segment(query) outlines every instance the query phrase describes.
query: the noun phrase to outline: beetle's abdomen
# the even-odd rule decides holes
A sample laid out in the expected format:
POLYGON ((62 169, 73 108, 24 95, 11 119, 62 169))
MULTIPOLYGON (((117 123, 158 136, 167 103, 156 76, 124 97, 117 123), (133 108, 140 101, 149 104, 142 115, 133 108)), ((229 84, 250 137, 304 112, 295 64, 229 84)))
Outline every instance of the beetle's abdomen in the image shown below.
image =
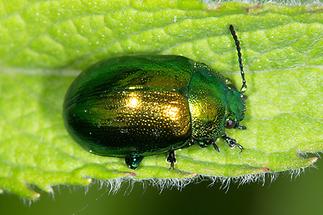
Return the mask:
POLYGON ((88 99, 72 105, 67 111, 74 114, 68 114, 67 119, 70 131, 79 142, 86 141, 85 146, 96 153, 105 155, 122 157, 131 153, 135 153, 147 155, 165 152, 173 148, 177 148, 182 146, 191 134, 191 121, 188 102, 186 97, 180 93, 175 91, 158 91, 138 89, 130 90, 114 91, 106 92, 88 99))

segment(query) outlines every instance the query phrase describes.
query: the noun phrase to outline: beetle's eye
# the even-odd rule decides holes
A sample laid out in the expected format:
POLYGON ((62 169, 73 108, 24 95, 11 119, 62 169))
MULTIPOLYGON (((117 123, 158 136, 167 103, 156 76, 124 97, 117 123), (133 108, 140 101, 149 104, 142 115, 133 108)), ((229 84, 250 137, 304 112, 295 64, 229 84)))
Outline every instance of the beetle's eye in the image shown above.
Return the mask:
POLYGON ((229 128, 234 128, 236 124, 236 122, 230 119, 227 119, 226 122, 226 126, 224 127, 229 128))

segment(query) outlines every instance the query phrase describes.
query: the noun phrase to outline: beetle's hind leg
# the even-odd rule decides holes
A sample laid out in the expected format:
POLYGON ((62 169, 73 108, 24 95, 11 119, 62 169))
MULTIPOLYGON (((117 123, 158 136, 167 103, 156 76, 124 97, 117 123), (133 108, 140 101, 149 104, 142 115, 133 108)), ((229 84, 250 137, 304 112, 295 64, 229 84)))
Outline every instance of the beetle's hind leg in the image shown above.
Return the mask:
POLYGON ((242 146, 236 142, 236 140, 230 137, 228 137, 225 133, 222 137, 222 139, 224 139, 228 144, 231 148, 236 147, 238 147, 240 150, 241 151, 244 149, 243 146, 242 146))
POLYGON ((174 169, 174 163, 176 162, 176 158, 174 150, 171 150, 168 155, 167 160, 169 163, 170 161, 170 168, 173 169, 174 169))
POLYGON ((136 154, 129 154, 131 155, 127 155, 125 158, 125 162, 129 168, 134 169, 136 169, 139 165, 143 158, 143 156, 136 154))

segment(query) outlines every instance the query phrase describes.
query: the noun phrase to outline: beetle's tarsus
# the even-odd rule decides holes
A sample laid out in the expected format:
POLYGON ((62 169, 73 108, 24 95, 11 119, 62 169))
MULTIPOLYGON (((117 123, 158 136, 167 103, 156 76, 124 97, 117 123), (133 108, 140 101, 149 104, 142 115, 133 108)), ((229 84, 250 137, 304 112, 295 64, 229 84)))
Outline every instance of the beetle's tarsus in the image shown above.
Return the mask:
POLYGON ((244 148, 243 147, 243 146, 237 143, 236 144, 235 146, 239 148, 240 150, 240 154, 242 152, 244 148))
POLYGON ((168 155, 167 160, 169 163, 170 161, 170 169, 174 169, 174 163, 176 162, 176 158, 174 150, 171 150, 168 155))
POLYGON ((243 149, 244 149, 242 145, 238 144, 235 139, 232 138, 227 136, 225 133, 222 137, 228 144, 230 148, 231 146, 231 148, 238 147, 240 150, 241 153, 243 149))
POLYGON ((216 139, 206 139, 202 141, 199 141, 199 146, 202 148, 209 147, 207 146, 213 145, 214 149, 218 152, 220 152, 220 150, 216 143, 216 139))
POLYGON ((132 154, 125 157, 125 162, 129 168, 134 169, 136 169, 139 165, 143 158, 143 156, 134 154, 132 154))
POLYGON ((220 150, 216 143, 216 139, 209 139, 208 141, 208 145, 213 145, 214 149, 218 152, 220 152, 220 150))
POLYGON ((220 150, 216 143, 214 141, 213 145, 214 149, 218 152, 220 152, 220 150))
POLYGON ((247 127, 243 125, 239 125, 235 128, 241 130, 246 130, 247 128, 247 127))

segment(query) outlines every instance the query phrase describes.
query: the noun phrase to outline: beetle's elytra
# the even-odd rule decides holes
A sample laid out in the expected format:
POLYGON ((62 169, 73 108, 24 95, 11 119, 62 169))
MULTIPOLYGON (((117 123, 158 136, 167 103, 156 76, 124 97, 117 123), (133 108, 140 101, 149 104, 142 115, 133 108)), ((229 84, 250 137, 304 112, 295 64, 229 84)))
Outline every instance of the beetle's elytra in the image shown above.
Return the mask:
POLYGON ((196 144, 202 147, 213 145, 219 151, 215 140, 222 138, 232 147, 236 146, 243 149, 236 141, 226 135, 225 128, 235 128, 242 129, 246 128, 238 123, 244 119, 245 105, 244 92, 246 88, 239 41, 232 25, 230 25, 230 31, 234 39, 238 54, 238 58, 242 79, 242 86, 240 91, 226 78, 215 72, 206 65, 181 56, 167 55, 143 56, 126 56, 109 59, 94 65, 83 72, 76 78, 66 93, 63 110, 65 125, 72 137, 82 146, 90 152, 105 156, 124 157, 127 165, 133 169, 137 168, 144 156, 168 153, 167 159, 173 168, 176 160, 174 150, 196 144))

